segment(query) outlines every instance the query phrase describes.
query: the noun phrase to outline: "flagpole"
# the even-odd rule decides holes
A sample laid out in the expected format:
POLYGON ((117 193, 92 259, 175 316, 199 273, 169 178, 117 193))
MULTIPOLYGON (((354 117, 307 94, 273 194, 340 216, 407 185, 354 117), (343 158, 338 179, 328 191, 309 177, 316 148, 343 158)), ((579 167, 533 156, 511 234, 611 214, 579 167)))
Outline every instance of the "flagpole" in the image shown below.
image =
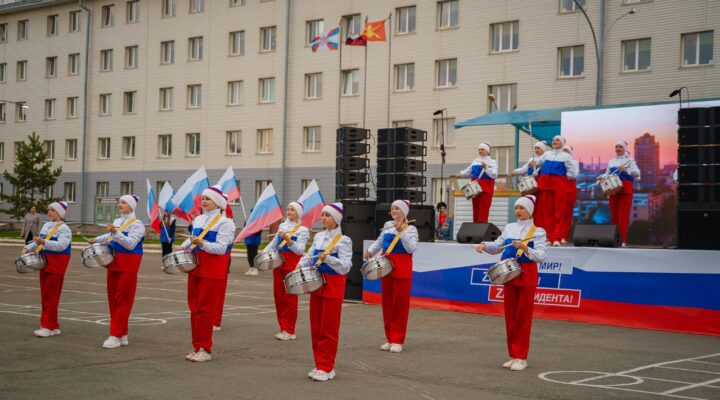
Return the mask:
POLYGON ((392 38, 393 35, 392 30, 392 13, 388 15, 389 26, 388 53, 388 80, 387 103, 387 128, 391 127, 390 114, 391 102, 392 80, 392 62, 391 58, 392 38))
MULTIPOLYGON (((365 46, 364 54, 365 58, 364 63, 364 78, 363 101, 363 123, 362 127, 366 129, 366 114, 367 92, 367 79, 368 73, 367 75, 368 61, 368 46, 366 42, 364 48, 365 46)), ((368 18, 366 15, 365 22, 365 27, 368 22, 368 18)))
POLYGON ((243 210, 243 215, 245 219, 246 222, 247 220, 247 215, 245 211, 244 203, 241 195, 239 198, 241 204, 242 212, 243 210))
POLYGON ((169 240, 170 238, 169 233, 167 228, 164 222, 164 217, 165 211, 163 211, 163 215, 160 219, 163 230, 165 231, 166 237, 168 237, 169 240))
POLYGON ((339 69, 339 80, 338 103, 338 108, 337 123, 338 129, 341 124, 341 99, 343 87, 342 82, 342 50, 343 46, 342 23, 342 19, 339 24, 340 28, 340 40, 338 41, 339 55, 339 63, 338 61, 339 69))

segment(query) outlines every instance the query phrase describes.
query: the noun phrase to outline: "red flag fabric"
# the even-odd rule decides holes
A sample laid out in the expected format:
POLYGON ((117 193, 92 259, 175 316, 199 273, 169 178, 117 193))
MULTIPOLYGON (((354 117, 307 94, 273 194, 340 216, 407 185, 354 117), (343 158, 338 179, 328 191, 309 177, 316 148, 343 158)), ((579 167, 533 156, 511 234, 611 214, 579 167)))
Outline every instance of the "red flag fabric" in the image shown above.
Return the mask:
POLYGON ((348 36, 345 44, 348 46, 365 46, 367 45, 367 41, 365 37, 361 35, 353 34, 355 35, 348 36))
POLYGON ((385 19, 380 21, 366 23, 362 36, 368 41, 386 41, 385 26, 385 19))

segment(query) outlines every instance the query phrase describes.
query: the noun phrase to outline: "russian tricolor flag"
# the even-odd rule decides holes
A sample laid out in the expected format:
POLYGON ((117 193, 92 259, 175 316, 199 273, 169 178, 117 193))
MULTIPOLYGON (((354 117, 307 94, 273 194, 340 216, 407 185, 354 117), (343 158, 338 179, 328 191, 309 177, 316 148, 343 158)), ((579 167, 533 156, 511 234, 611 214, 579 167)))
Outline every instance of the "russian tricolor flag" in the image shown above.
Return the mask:
POLYGON ((304 211, 302 219, 302 225, 310 228, 319 219, 325 203, 318 186, 314 178, 297 201, 303 205, 304 211))
POLYGON ((171 200, 175 193, 172 187, 168 181, 166 181, 163 186, 158 196, 158 206, 161 213, 168 212, 172 212, 175 207, 171 200))
POLYGON ((246 222, 247 223, 233 242, 238 242, 247 237, 252 235, 283 218, 283 210, 272 184, 269 184, 258 199, 251 213, 246 222))
POLYGON ((147 211, 150 222, 150 226, 158 233, 160 233, 161 225, 160 214, 158 204, 156 200, 155 195, 149 180, 147 180, 147 211))
POLYGON ((228 168, 218 181, 217 185, 221 187, 222 192, 227 196, 228 200, 228 204, 226 208, 226 214, 228 218, 233 218, 233 214, 232 209, 230 203, 240 198, 240 189, 237 184, 237 183, 232 166, 228 168))
POLYGON ((171 200, 175 207, 172 213, 191 222, 193 218, 201 213, 200 205, 203 190, 210 187, 209 180, 205 168, 201 167, 187 179, 174 195, 171 200))

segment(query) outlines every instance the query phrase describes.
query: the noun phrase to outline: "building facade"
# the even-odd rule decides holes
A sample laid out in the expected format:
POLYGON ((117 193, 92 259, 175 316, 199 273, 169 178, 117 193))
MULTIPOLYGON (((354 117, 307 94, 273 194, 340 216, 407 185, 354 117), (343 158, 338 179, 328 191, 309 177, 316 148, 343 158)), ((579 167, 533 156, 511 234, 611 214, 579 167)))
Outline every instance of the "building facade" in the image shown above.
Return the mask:
POLYGON ((657 185, 660 168, 660 144, 655 140, 655 136, 645 132, 643 135, 635 139, 634 146, 634 156, 639 169, 641 170, 641 174, 640 186, 644 189, 654 189, 657 185))

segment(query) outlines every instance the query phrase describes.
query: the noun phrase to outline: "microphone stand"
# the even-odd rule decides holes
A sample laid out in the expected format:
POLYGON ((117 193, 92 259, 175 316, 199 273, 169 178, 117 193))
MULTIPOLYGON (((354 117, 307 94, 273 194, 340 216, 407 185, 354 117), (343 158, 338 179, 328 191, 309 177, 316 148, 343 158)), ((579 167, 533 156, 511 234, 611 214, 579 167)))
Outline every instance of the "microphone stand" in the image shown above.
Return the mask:
MULTIPOLYGON (((444 114, 445 110, 442 110, 441 115, 441 141, 440 145, 441 165, 441 194, 440 201, 444 203, 444 193, 447 189, 444 180, 444 165, 446 161, 446 155, 444 139, 445 139, 445 134, 444 130, 445 124, 444 114)), ((448 195, 449 198, 449 192, 448 195)))

